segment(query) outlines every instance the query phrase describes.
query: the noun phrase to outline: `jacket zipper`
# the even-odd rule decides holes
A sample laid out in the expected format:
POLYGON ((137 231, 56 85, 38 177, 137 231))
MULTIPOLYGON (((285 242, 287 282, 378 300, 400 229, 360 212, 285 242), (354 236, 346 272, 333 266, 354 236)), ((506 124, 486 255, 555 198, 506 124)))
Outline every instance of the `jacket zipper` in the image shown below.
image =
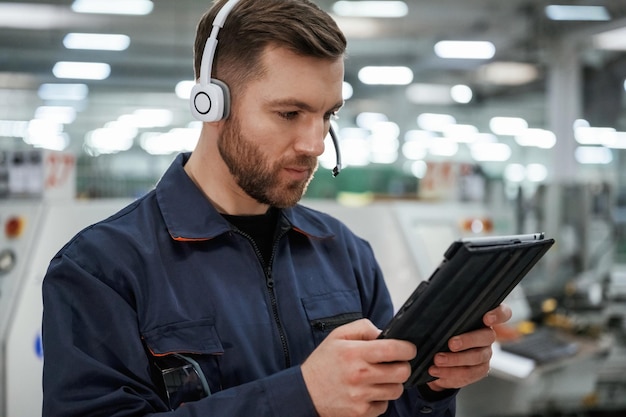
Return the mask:
MULTIPOLYGON (((274 281, 272 271, 272 266, 275 253, 278 245, 278 241, 286 234, 289 228, 283 226, 280 233, 276 238, 273 245, 272 252, 268 261, 267 267, 263 267, 266 283, 267 291, 270 299, 270 303, 274 320, 277 327, 279 338, 282 346, 285 363, 285 369, 290 368, 291 366, 290 352, 288 347, 286 334, 279 315, 277 299, 274 287, 274 281)), ((250 241, 257 257, 263 266, 263 257, 254 239, 243 231, 236 229, 236 231, 250 241)))

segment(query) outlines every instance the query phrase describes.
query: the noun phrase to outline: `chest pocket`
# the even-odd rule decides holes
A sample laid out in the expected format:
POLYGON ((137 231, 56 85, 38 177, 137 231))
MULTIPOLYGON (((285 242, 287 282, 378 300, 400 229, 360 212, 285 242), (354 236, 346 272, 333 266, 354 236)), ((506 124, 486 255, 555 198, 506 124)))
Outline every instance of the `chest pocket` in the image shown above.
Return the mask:
POLYGON ((316 346, 333 330, 338 327, 356 320, 363 318, 362 309, 358 290, 329 293, 306 298, 302 298, 302 303, 308 319, 311 326, 311 330, 316 346))
POLYGON ((186 388, 182 379, 179 386, 172 382, 172 369, 183 366, 184 375, 192 375, 195 379, 201 381, 197 385, 199 392, 197 399, 217 391, 221 390, 220 357, 224 353, 224 349, 216 331, 213 318, 193 321, 169 324, 154 329, 143 334, 143 339, 151 355, 155 382, 162 389, 164 401, 169 402, 171 409, 175 409, 180 402, 173 399, 175 394, 179 394, 186 388), (181 360, 185 361, 181 364, 181 360))

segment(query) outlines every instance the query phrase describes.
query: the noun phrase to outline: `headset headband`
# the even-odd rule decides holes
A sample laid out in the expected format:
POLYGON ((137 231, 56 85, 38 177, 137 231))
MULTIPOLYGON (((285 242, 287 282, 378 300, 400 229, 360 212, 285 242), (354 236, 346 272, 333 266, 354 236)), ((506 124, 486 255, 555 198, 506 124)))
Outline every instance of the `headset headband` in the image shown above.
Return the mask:
POLYGON ((213 61, 218 42, 217 37, 220 30, 223 27, 227 17, 232 9, 240 0, 229 0, 220 10, 213 21, 212 28, 210 35, 206 42, 201 62, 200 75, 200 84, 205 85, 209 84, 211 78, 213 61))

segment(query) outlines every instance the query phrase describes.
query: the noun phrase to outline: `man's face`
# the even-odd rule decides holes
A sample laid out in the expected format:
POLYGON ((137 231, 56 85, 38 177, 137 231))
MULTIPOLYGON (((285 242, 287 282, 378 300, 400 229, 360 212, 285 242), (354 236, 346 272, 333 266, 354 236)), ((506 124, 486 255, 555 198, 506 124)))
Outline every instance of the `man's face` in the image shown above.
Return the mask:
POLYGON ((330 118, 342 105, 343 59, 332 61, 299 56, 281 48, 268 48, 261 59, 266 73, 261 79, 251 81, 234 100, 230 118, 224 124, 224 128, 218 142, 219 152, 240 188, 258 202, 278 207, 289 207, 295 205, 303 195, 317 168, 317 158, 324 152, 324 140, 329 128, 330 118))

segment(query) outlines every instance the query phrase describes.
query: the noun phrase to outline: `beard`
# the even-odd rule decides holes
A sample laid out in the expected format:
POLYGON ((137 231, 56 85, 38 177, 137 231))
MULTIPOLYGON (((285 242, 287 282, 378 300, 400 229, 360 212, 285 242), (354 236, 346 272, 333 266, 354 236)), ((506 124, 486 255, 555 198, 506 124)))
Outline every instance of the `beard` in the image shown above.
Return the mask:
POLYGON ((302 155, 289 159, 285 157, 277 160, 271 160, 263 153, 259 144, 247 140, 242 132, 239 120, 232 114, 230 119, 225 123, 224 130, 217 143, 220 154, 239 187, 247 194, 260 203, 279 208, 293 207, 303 196, 318 166, 318 161, 316 157, 302 155), (309 176, 304 180, 289 180, 281 179, 281 173, 285 166, 295 166, 309 169, 309 176))

